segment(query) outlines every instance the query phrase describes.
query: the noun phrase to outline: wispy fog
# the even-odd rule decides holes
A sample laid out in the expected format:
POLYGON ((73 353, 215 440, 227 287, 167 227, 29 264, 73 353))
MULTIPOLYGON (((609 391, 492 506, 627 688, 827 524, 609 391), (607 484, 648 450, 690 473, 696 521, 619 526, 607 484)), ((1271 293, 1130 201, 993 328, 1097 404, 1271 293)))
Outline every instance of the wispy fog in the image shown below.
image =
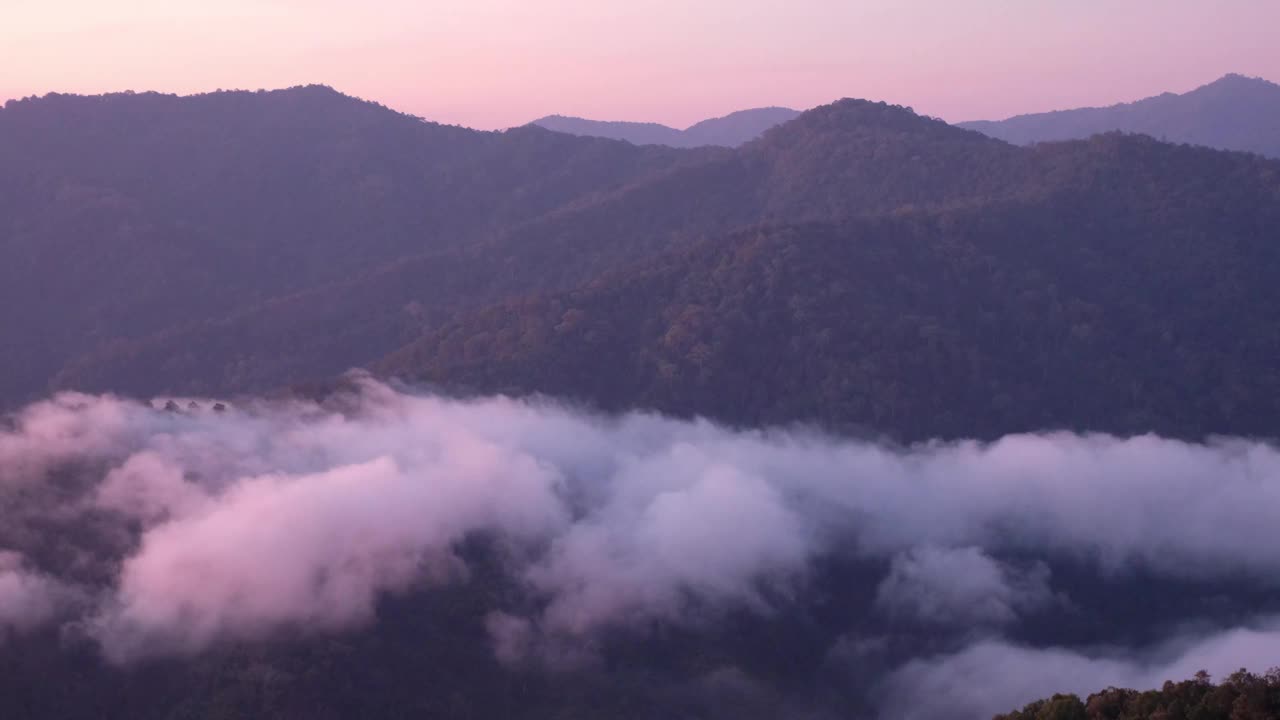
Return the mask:
MULTIPOLYGON (((1134 574, 1186 583, 1236 582, 1269 589, 1280 575, 1280 456, 1269 443, 1225 439, 1205 446, 1162 439, 1053 434, 895 448, 792 430, 747 432, 641 414, 602 418, 550 403, 499 398, 459 401, 404 392, 362 379, 355 393, 325 403, 246 401, 217 412, 207 400, 174 412, 118 398, 65 394, 24 409, 0 433, 0 636, 56 625, 92 639, 112 662, 200 653, 225 641, 268 640, 281 631, 345 632, 375 621, 379 597, 472 581, 464 542, 480 539, 502 549, 503 569, 524 597, 487 608, 493 651, 506 663, 536 662, 589 646, 600 632, 662 624, 694 628, 730 611, 768 617, 819 587, 819 565, 836 558, 880 568, 864 609, 886 627, 925 628, 953 639, 951 645, 893 659, 878 681, 887 718, 981 717, 1059 690, 1087 692, 1112 684, 1151 686, 1207 668, 1216 673, 1275 664, 1280 628, 1259 613, 1254 629, 1186 628, 1171 641, 1142 647, 1033 647, 1012 639, 1013 628, 1041 613, 1088 613, 1056 573, 1055 560, 1109 579, 1134 574)), ((885 638, 831 638, 847 648, 885 638)))

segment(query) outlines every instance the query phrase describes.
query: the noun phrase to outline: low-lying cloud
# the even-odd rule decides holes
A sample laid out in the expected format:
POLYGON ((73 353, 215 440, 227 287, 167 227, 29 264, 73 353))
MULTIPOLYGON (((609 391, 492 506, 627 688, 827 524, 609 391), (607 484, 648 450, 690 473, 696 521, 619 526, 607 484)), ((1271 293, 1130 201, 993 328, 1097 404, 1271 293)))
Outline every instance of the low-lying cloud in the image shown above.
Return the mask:
POLYGON ((1016 621, 1021 616, 1051 604, 1055 600, 1049 584, 1051 572, 1044 563, 1038 562, 1023 571, 995 560, 977 547, 945 548, 922 546, 894 557, 889 574, 877 589, 876 603, 881 610, 895 617, 904 617, 927 624, 949 626, 964 625, 980 627, 1005 625, 1016 621))
MULTIPOLYGON (((816 565, 832 557, 882 565, 884 572, 867 587, 873 611, 897 623, 961 629, 968 645, 954 652, 908 661, 892 677, 949 687, 984 662, 1012 662, 1026 681, 1002 686, 997 710, 1046 692, 1132 682, 1144 684, 1183 667, 1095 657, 1077 651, 1019 647, 998 633, 1046 609, 1070 606, 1046 560, 1065 557, 1109 577, 1132 572, 1196 583, 1231 577, 1268 587, 1280 573, 1280 453, 1268 443, 1226 439, 1206 444, 1061 433, 897 448, 790 430, 746 432, 643 414, 599 418, 547 402, 497 398, 463 401, 406 393, 366 379, 354 394, 322 405, 306 402, 250 402, 215 413, 208 405, 178 413, 115 397, 63 394, 14 415, 0 442, 0 632, 62 622, 83 630, 117 663, 149 656, 199 653, 222 642, 267 639, 280 631, 337 632, 372 622, 383 595, 469 581, 464 543, 479 537, 502 548, 505 572, 528 596, 519 606, 489 608, 494 650, 505 661, 518 662, 551 645, 563 649, 605 630, 659 623, 688 626, 725 612, 774 613, 811 589, 816 565)), ((1260 659, 1241 650, 1240 665, 1260 659)))

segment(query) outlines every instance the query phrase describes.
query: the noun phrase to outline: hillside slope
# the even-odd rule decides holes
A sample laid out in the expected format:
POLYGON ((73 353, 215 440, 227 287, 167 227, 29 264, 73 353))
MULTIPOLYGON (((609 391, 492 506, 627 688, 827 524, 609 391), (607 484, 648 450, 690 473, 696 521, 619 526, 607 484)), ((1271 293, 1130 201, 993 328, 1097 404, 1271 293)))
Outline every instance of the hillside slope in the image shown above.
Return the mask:
POLYGON ((613 410, 639 406, 751 425, 807 421, 914 441, 934 437, 986 437, 1051 428, 1192 436, 1216 433, 1270 434, 1280 413, 1280 378, 1269 359, 1280 353, 1280 295, 1272 279, 1280 272, 1280 249, 1272 229, 1280 222, 1280 164, 1123 136, 1103 136, 1089 142, 1044 147, 1039 152, 1061 184, 1054 193, 957 209, 901 212, 847 222, 763 227, 678 250, 638 269, 612 274, 573 292, 517 301, 468 316, 407 346, 377 366, 386 374, 479 391, 536 392, 573 397, 613 410))
POLYGON ((693 242, 764 222, 840 219, 890 211, 908 205, 927 207, 966 204, 1024 193, 1036 162, 1034 154, 885 104, 848 100, 814 110, 736 151, 712 149, 685 152, 680 163, 608 192, 602 192, 464 246, 407 255, 356 277, 262 303, 235 314, 171 328, 147 337, 104 345, 73 362, 57 380, 60 386, 148 393, 167 391, 230 392, 261 389, 334 374, 372 361, 461 312, 534 293, 570 290, 596 277, 693 242))
POLYGON ((129 93, 96 97, 54 95, 7 103, 0 115, 0 322, 6 330, 0 354, 0 404, 41 394, 56 367, 97 346, 227 314, 345 278, 408 255, 466 246, 503 228, 684 162, 688 154, 525 128, 503 133, 485 133, 428 123, 318 86, 273 92, 226 92, 187 97, 129 93))

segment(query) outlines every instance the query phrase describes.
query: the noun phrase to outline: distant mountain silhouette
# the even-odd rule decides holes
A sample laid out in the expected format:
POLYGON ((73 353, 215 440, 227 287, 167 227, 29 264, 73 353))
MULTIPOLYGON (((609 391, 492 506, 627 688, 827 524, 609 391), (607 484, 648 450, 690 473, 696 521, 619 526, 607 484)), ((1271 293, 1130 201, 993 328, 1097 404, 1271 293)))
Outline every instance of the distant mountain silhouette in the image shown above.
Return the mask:
POLYGON ((1168 93, 1134 102, 1099 108, 1086 108, 1017 116, 1006 120, 965 122, 958 125, 1016 144, 1084 138, 1097 133, 1119 131, 1146 134, 1165 141, 1207 146, 1219 149, 1251 152, 1272 157, 1280 157, 1280 86, 1262 79, 1232 74, 1182 95, 1168 93))
POLYGON ((618 121, 599 121, 567 116, 551 115, 534 121, 529 124, 557 132, 580 136, 600 137, 625 141, 637 145, 663 145, 675 147, 684 147, 683 131, 656 123, 649 123, 618 121))
POLYGON ((766 107, 735 112, 723 117, 705 120, 683 130, 655 123, 620 122, 600 121, 556 115, 545 117, 530 123, 550 130, 569 134, 622 140, 638 145, 663 145, 680 148, 708 146, 737 147, 758 137, 771 127, 790 121, 799 115, 799 111, 781 107, 766 107))

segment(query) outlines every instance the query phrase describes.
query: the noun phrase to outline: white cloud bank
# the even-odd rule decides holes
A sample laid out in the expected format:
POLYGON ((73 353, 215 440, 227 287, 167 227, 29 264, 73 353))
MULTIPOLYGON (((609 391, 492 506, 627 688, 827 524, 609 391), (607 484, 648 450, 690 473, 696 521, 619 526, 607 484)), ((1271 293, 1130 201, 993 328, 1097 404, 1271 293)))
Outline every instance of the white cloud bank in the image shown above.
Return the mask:
MULTIPOLYGON (((1001 553, 1070 555, 1113 573, 1137 566, 1157 575, 1196 579, 1244 575, 1265 583, 1280 575, 1280 455, 1270 444, 1235 440, 1198 445, 1152 437, 1120 438, 1063 434, 1010 436, 991 444, 966 442, 891 448, 796 431, 742 432, 648 415, 596 418, 549 404, 496 399, 461 401, 413 395, 364 379, 357 394, 336 409, 303 402, 265 402, 225 411, 167 412, 119 398, 65 394, 22 410, 0 434, 0 549, 22 553, 46 539, 32 517, 56 516, 71 527, 87 517, 135 528, 134 541, 110 545, 112 575, 96 586, 64 568, 30 568, 11 559, 0 565, 0 624, 29 626, 61 615, 35 612, 44 583, 77 586, 95 601, 79 620, 116 661, 157 653, 196 653, 224 639, 259 638, 285 628, 340 629, 371 620, 379 595, 431 583, 465 582, 466 566, 454 552, 461 541, 480 533, 513 547, 510 573, 540 601, 537 615, 491 617, 500 655, 517 656, 533 632, 571 638, 639 620, 681 621, 689 605, 767 610, 770 598, 801 591, 815 559, 834 553, 885 559, 890 570, 876 592, 881 613, 929 622, 1005 626, 1053 601, 1052 576, 1040 563, 1015 566, 994 559, 1001 553)), ((1050 680, 1080 676, 1081 687, 1148 675, 1068 653, 980 644, 959 655, 910 665, 901 672, 940 684, 986 662, 1009 659, 1050 680)), ((1008 691, 1008 698, 1058 688, 1029 681, 1008 691)), ((1257 658, 1242 651, 1238 666, 1257 658)))

